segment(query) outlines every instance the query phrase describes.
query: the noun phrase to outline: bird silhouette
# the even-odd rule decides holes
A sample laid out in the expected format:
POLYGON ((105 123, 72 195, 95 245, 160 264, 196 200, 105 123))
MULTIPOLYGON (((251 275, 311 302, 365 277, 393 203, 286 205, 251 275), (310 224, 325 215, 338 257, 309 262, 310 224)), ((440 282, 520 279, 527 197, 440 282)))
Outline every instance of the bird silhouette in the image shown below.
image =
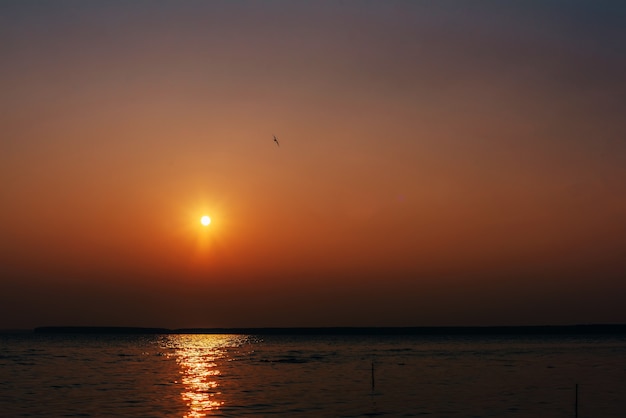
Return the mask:
POLYGON ((277 146, 280 146, 279 142, 276 136, 274 134, 273 139, 274 143, 275 142, 277 146))

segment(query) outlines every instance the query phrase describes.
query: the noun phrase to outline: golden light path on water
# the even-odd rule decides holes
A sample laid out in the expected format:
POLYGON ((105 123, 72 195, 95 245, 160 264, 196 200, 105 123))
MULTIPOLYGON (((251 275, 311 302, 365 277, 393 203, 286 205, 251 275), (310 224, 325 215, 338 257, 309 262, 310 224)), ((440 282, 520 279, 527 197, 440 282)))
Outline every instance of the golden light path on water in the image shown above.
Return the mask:
POLYGON ((186 334, 168 336, 169 344, 174 350, 177 362, 180 369, 182 388, 181 397, 189 409, 182 418, 194 418, 206 416, 223 406, 225 402, 222 397, 219 380, 221 373, 219 365, 228 360, 227 349, 231 347, 237 347, 246 341, 247 336, 229 335, 212 335, 186 334))

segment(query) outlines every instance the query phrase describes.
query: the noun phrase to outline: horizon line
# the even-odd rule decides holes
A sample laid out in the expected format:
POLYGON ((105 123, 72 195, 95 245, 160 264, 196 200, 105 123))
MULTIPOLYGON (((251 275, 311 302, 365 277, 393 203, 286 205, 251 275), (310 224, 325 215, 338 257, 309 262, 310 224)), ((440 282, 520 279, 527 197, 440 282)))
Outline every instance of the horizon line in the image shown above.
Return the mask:
POLYGON ((44 334, 141 334, 230 334, 295 335, 458 335, 539 334, 543 335, 556 334, 626 334, 626 323, 598 323, 596 324, 545 325, 496 325, 474 326, 338 326, 316 327, 199 327, 177 328, 115 326, 42 326, 29 329, 5 329, 0 332, 16 332, 44 334))

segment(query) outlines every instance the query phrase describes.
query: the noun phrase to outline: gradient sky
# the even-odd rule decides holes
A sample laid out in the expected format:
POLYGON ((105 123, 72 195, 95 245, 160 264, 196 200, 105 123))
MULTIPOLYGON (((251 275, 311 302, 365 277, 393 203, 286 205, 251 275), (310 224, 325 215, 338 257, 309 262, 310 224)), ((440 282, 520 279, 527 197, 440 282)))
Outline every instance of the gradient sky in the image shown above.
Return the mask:
POLYGON ((617 1, 32 1, 0 1, 0 328, 27 328, 44 325, 103 325, 183 327, 514 325, 626 322, 626 3, 617 1), (205 213, 213 218, 210 227, 199 224, 205 213))

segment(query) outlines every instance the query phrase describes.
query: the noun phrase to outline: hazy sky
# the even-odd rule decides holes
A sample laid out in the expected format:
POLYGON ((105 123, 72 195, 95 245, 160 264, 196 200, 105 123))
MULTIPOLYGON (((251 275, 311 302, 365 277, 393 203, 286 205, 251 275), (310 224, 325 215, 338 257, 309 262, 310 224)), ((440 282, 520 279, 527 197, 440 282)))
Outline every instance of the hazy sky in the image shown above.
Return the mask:
POLYGON ((512 325, 626 322, 626 2, 614 1, 15 1, 0 2, 0 329, 52 325, 114 325, 175 327, 512 325), (209 227, 199 224, 203 214, 213 218, 209 227))

